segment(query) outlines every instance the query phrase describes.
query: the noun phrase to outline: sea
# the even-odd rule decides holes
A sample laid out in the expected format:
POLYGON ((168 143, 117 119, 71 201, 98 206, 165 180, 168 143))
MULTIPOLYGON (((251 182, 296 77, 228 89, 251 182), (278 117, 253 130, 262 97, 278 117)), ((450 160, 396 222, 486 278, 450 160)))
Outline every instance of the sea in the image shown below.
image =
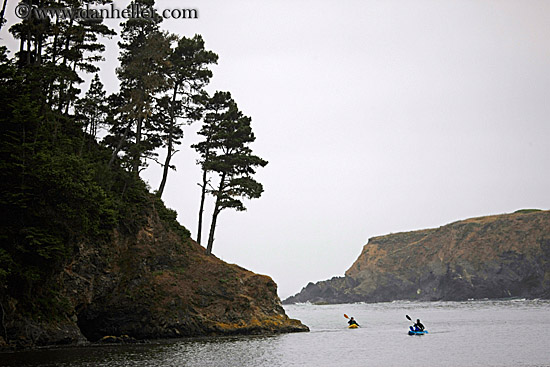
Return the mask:
POLYGON ((366 303, 327 305, 297 304, 284 307, 290 317, 299 319, 312 330, 308 333, 297 333, 267 336, 216 337, 153 341, 137 344, 55 348, 5 353, 0 353, 0 366, 24 367, 71 366, 77 367, 182 366, 327 366, 384 366, 463 367, 486 366, 514 366, 537 367, 550 366, 550 300, 476 300, 461 302, 412 302, 366 303), (409 322, 407 315, 414 320, 420 319, 428 331, 427 335, 408 335, 409 322), (348 329, 346 316, 353 316, 362 327, 356 329, 348 329))

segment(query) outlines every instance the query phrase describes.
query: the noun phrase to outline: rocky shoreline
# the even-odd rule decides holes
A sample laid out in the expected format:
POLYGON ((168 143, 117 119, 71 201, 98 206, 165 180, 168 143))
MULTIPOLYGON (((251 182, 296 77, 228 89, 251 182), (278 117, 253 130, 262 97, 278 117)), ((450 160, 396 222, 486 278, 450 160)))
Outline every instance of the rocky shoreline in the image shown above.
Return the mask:
POLYGON ((290 319, 285 313, 277 293, 277 285, 270 277, 253 273, 236 265, 226 263, 211 255, 206 255, 203 248, 190 239, 185 240, 165 226, 154 209, 147 216, 147 222, 133 235, 124 235, 120 232, 114 232, 110 243, 80 243, 73 259, 53 280, 59 289, 55 301, 65 312, 47 316, 24 313, 19 300, 6 296, 1 299, 2 309, 0 335, 0 348, 6 350, 61 345, 85 345, 99 341, 107 337, 113 341, 135 341, 153 339, 245 334, 267 334, 310 331, 301 321, 290 319))

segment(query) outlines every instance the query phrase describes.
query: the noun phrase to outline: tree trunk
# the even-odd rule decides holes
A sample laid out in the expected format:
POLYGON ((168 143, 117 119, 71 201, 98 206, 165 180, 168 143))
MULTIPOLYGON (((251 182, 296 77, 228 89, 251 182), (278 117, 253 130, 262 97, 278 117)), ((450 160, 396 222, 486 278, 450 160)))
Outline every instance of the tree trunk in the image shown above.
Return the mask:
MULTIPOLYGON (((205 166, 208 163, 210 156, 209 152, 210 148, 208 147, 205 154, 203 166, 203 172, 201 190, 201 198, 199 211, 198 226, 197 243, 201 245, 203 215, 205 199, 206 197, 206 189, 209 181, 208 178, 208 172, 205 166)), ((207 140, 208 146, 210 143, 210 137, 208 137, 207 140)))
MULTIPOLYGON (((68 99, 65 108, 65 114, 68 115, 70 106, 71 104, 71 99, 68 99)), ((74 82, 70 80, 69 85, 66 89, 69 90, 72 88, 74 82)), ((73 66, 73 72, 77 73, 76 72, 76 67, 77 63, 75 62, 73 66)))
MULTIPOLYGON (((49 104, 53 106, 54 102, 53 103, 54 93, 54 88, 55 78, 51 78, 48 80, 47 87, 46 100, 47 100, 49 104)), ((54 38, 52 44, 52 54, 50 62, 53 64, 56 64, 57 57, 58 51, 58 32, 55 32, 54 38)), ((59 18, 56 17, 56 21, 55 28, 59 28, 59 18)))
MULTIPOLYGON (((59 92, 58 110, 61 114, 64 106, 64 101, 67 97, 65 93, 66 88, 66 79, 64 78, 60 81, 59 92)), ((66 39, 65 42, 65 47, 62 64, 66 68, 68 61, 68 51, 70 47, 70 42, 71 40, 70 36, 70 32, 65 32, 66 39)), ((71 29, 73 25, 73 19, 71 18, 69 22, 68 29, 71 29)))
POLYGON ((27 66, 31 65, 31 36, 30 31, 28 31, 27 36, 28 38, 26 39, 27 47, 26 60, 26 64, 27 66))
POLYGON ((163 175, 157 194, 159 198, 162 196, 167 180, 168 173, 170 165, 170 161, 173 153, 172 154, 173 146, 172 137, 172 133, 170 130, 169 134, 167 151, 167 155, 165 161, 163 169, 163 175))
POLYGON ((142 130, 143 118, 142 116, 139 116, 137 121, 136 132, 136 140, 134 148, 135 150, 133 156, 133 164, 132 171, 136 174, 134 175, 139 176, 139 172, 140 162, 141 152, 140 150, 142 130))
POLYGON ((113 152, 110 160, 108 164, 109 169, 110 168, 114 162, 115 159, 122 147, 122 146, 126 139, 130 129, 130 127, 132 123, 130 122, 129 122, 122 137, 119 142, 117 146, 113 152))
POLYGON ((42 49, 43 45, 42 34, 40 34, 36 42, 36 63, 39 65, 43 64, 42 63, 42 49))
POLYGON ((203 214, 204 210, 204 206, 206 195, 206 187, 208 183, 207 176, 207 170, 203 168, 203 176, 201 188, 201 196, 199 212, 198 225, 197 239, 197 243, 200 245, 201 244, 202 230, 203 214))
POLYGON ((174 86, 174 90, 170 107, 170 121, 168 139, 167 154, 164 165, 163 170, 163 176, 157 194, 160 198, 161 197, 165 187, 167 181, 167 177, 169 172, 170 163, 173 153, 173 128, 175 124, 175 118, 174 105, 176 101, 178 88, 177 82, 174 86))
POLYGON ((206 253, 211 255, 214 240, 214 236, 217 219, 218 216, 221 211, 220 206, 220 202, 223 190, 225 186, 225 178, 226 174, 224 172, 221 177, 219 188, 217 192, 215 206, 212 218, 207 246, 206 253))
POLYGON ((5 11, 7 2, 7 0, 4 0, 2 9, 0 13, 0 31, 2 28, 3 24, 5 20, 4 15, 5 15, 5 11))
POLYGON ((209 235, 207 247, 206 252, 209 256, 212 252, 212 250, 214 239, 214 235, 217 219, 219 212, 220 212, 218 202, 219 198, 216 202, 216 205, 213 213, 211 225, 209 235))

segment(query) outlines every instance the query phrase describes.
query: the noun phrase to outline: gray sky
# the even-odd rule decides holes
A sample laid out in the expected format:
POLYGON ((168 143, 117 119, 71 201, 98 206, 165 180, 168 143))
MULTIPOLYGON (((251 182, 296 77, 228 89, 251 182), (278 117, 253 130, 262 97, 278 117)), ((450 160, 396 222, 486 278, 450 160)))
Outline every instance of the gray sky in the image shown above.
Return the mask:
MULTIPOLYGON (((209 90, 229 90, 244 113, 252 117, 257 140, 252 149, 271 163, 256 175, 266 190, 261 199, 249 202, 247 212, 224 211, 219 218, 214 253, 220 258, 275 278, 282 299, 297 292, 308 283, 343 274, 359 255, 368 238, 379 235, 439 226, 468 217, 505 213, 524 208, 550 209, 550 1, 461 0, 383 1, 236 1, 210 0, 180 1, 157 0, 157 9, 184 7, 199 9, 199 20, 165 20, 164 29, 187 36, 202 33, 207 47, 220 55, 209 90)), ((170 175, 164 198, 168 206, 178 211, 180 221, 196 235, 200 172, 195 163, 197 156, 188 146, 196 141, 197 126, 190 126, 181 152, 176 155, 177 172, 170 175)), ((107 88, 115 90, 116 42, 112 41, 100 75, 107 88)), ((160 181, 160 168, 149 169, 143 176, 156 189, 160 181)), ((2 30, 2 42, 14 45, 2 30)), ((13 1, 7 13, 13 21, 13 1)), ((129 1, 116 1, 121 7, 129 1)))

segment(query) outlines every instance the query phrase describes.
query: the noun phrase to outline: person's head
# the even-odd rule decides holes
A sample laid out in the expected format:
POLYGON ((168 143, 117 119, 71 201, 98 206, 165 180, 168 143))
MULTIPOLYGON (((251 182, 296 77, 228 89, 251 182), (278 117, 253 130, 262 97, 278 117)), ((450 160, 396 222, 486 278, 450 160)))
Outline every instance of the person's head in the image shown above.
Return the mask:
POLYGON ((418 320, 415 322, 420 323, 420 319, 416 319, 418 320))
POLYGON ((353 318, 355 317, 351 317, 351 320, 355 319, 353 318))

